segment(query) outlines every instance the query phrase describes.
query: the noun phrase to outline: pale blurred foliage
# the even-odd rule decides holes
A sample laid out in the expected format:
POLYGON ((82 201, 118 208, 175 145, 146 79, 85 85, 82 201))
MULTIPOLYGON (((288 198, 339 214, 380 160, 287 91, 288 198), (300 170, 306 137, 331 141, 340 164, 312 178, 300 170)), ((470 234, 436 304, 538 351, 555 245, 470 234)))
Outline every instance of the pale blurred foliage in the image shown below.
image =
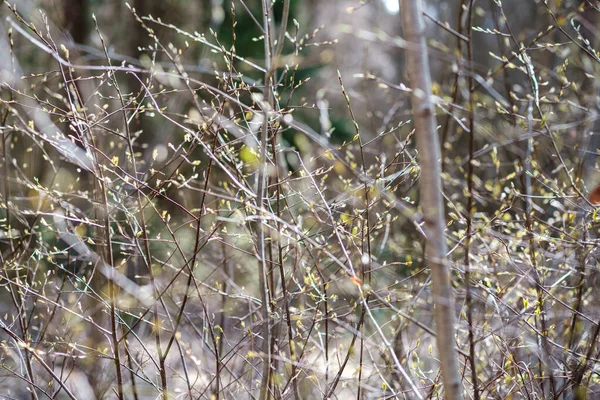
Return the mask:
MULTIPOLYGON (((78 399, 117 398, 113 334, 119 337, 124 398, 158 398, 162 389, 161 365, 172 398, 257 397, 262 358, 255 226, 258 214, 253 204, 258 156, 257 144, 264 118, 260 97, 264 78, 261 32, 243 4, 261 24, 260 1, 235 2, 237 59, 231 56, 231 1, 206 0, 133 1, 131 5, 156 36, 151 36, 122 0, 18 0, 15 9, 56 48, 48 54, 5 4, 0 8, 4 29, 14 44, 2 47, 0 62, 3 148, 0 185, 2 276, 0 292, 1 348, 0 396, 30 398, 27 376, 34 376, 38 398, 59 390, 57 376, 78 399), (106 222, 110 225, 114 265, 122 278, 114 298, 119 328, 111 327, 111 299, 107 276, 106 222), (107 66, 105 49, 117 71, 83 68, 61 70, 55 57, 67 58, 75 65, 107 66), (73 136, 73 141, 44 142, 44 128, 73 136), (74 147, 97 151, 95 160, 83 158, 74 147), (158 339, 163 351, 172 337, 169 354, 159 363, 158 339), (24 78, 15 80, 13 58, 20 63, 24 78), (196 218, 202 217, 197 258, 196 218), (121 105, 112 77, 117 81, 126 106, 121 105), (196 31, 212 45, 192 41, 196 31), (154 309, 155 286, 162 297, 154 309), (149 250, 151 272, 143 260, 149 250), (182 70, 192 79, 189 91, 182 70), (145 183, 136 191, 134 178, 145 183), (193 259, 193 280, 187 277, 193 259)), ((301 398, 357 396, 358 389, 367 398, 415 397, 385 348, 378 327, 423 395, 442 395, 434 343, 429 282, 419 227, 418 156, 414 145, 399 14, 381 0, 295 0, 277 73, 280 119, 274 121, 276 157, 269 156, 269 186, 268 235, 274 359, 273 390, 275 398, 292 398, 292 364, 301 398), (362 311, 358 286, 368 295, 372 320, 362 311), (296 53, 295 31, 307 44, 296 53), (286 125, 285 117, 309 127, 286 125)), ((597 61, 584 51, 596 47, 595 12, 574 1, 545 1, 557 13, 555 22, 541 1, 503 0, 505 21, 495 1, 475 2, 472 67, 467 64, 465 42, 430 19, 437 19, 457 31, 461 0, 426 2, 433 85, 443 148, 444 187, 448 225, 447 233, 459 315, 457 347, 468 354, 464 270, 468 150, 468 76, 475 75, 475 159, 473 227, 470 261, 479 386, 482 398, 546 397, 564 387, 566 396, 581 394, 571 387, 580 372, 591 396, 598 388, 595 363, 598 319, 596 216, 582 197, 597 177, 597 61), (531 179, 532 219, 530 229, 525 214, 524 146, 532 136, 531 179), (543 116, 527 109, 533 97, 528 67, 534 70, 543 116), (542 346, 541 319, 545 320, 550 348, 542 346), (547 359, 547 371, 538 364, 547 359), (590 364, 580 364, 589 354, 590 364)), ((273 25, 279 33, 282 1, 277 0, 273 25)), ((472 391, 471 374, 465 366, 465 393, 472 391)), ((54 398, 67 398, 63 388, 54 398)))

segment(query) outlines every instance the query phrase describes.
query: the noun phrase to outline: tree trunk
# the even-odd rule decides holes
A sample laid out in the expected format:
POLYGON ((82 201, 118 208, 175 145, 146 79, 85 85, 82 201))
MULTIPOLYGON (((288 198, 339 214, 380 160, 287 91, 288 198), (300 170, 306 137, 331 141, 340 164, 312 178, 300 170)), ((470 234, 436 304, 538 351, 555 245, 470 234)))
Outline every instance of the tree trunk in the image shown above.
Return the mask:
POLYGON ((454 305, 448 264, 446 256, 447 248, 444 231, 445 225, 441 186, 440 147, 436 129, 437 123, 431 98, 432 92, 421 0, 401 0, 404 33, 407 41, 407 68, 410 84, 413 90, 411 100, 418 147, 421 173, 420 182, 420 194, 427 238, 427 249, 426 254, 431 270, 434 310, 437 334, 437 345, 441 367, 441 372, 447 400, 462 399, 458 359, 455 349, 455 324, 454 305))

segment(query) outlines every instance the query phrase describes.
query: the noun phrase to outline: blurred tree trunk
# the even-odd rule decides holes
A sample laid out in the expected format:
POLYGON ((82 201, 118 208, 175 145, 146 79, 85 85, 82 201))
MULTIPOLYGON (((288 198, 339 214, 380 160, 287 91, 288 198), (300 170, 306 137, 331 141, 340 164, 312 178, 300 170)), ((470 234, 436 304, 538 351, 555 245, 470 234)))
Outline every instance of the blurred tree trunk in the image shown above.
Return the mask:
POLYGON ((446 256, 447 250, 445 235, 444 207, 442 197, 440 156, 441 152, 436 128, 437 124, 434 107, 431 101, 432 91, 424 24, 423 20, 421 0, 401 0, 404 34, 408 43, 407 52, 407 68, 410 85, 413 90, 411 98, 419 155, 421 173, 420 182, 420 193, 427 237, 427 247, 426 256, 431 268, 432 290, 437 335, 436 337, 446 400, 462 399, 459 368, 457 353, 454 348, 455 340, 455 322, 453 297, 448 264, 446 256))
POLYGON ((90 16, 88 8, 87 0, 64 0, 64 27, 70 34, 74 42, 78 44, 85 44, 89 30, 89 20, 90 16))

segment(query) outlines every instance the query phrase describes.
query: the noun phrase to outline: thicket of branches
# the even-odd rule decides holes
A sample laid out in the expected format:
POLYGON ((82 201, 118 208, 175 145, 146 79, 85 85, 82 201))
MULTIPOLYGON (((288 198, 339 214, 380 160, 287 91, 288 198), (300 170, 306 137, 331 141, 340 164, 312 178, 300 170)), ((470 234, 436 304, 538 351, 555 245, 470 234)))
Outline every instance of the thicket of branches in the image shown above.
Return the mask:
POLYGON ((587 398, 599 392, 600 326, 597 250, 598 211, 586 198, 598 178, 599 41, 597 1, 451 1, 424 3, 435 111, 441 151, 447 261, 432 258, 426 228, 431 207, 423 211, 422 156, 417 149, 409 97, 419 98, 404 68, 407 52, 418 49, 401 30, 402 14, 386 14, 383 2, 264 0, 148 2, 22 1, 0 5, 0 372, 0 397, 9 399, 284 398, 443 398, 444 392, 436 334, 454 343, 464 398, 587 398), (429 265, 439 263, 449 266, 455 299, 434 297, 429 265), (455 309, 456 332, 436 331, 433 303, 455 309))

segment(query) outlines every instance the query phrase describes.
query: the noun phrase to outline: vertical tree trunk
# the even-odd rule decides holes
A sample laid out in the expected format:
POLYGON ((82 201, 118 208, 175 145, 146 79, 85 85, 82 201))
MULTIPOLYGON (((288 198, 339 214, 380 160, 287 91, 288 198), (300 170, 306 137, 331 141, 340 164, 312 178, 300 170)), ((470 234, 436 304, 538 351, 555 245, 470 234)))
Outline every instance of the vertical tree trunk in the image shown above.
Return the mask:
POLYGON ((444 232, 445 225, 441 186, 440 148, 436 128, 437 124, 431 99, 432 92, 421 0, 401 0, 401 13, 403 17, 403 28, 407 43, 407 68, 410 84, 413 90, 411 100, 415 125, 421 172, 420 185, 420 193, 427 237, 427 247, 426 256, 431 269, 434 310, 437 334, 437 345, 445 391, 446 400, 462 399, 459 368, 457 353, 454 348, 455 320, 452 291, 448 264, 446 256, 447 248, 444 232))
POLYGON ((68 0, 64 2, 64 27, 70 34, 74 42, 78 44, 85 44, 87 36, 90 30, 89 23, 90 13, 89 13, 87 0, 68 0))

